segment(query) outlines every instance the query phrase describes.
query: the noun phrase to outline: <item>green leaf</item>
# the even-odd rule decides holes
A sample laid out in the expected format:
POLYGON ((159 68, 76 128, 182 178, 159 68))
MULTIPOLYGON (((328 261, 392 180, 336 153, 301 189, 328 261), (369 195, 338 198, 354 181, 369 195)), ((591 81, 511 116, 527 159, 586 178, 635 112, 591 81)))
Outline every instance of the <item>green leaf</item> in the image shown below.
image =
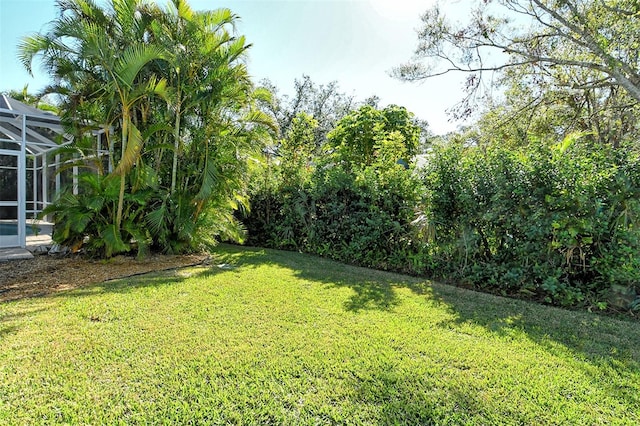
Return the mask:
POLYGON ((123 241, 120 232, 115 224, 109 224, 104 228, 100 234, 105 244, 105 254, 107 258, 117 253, 126 252, 130 250, 130 246, 123 241))

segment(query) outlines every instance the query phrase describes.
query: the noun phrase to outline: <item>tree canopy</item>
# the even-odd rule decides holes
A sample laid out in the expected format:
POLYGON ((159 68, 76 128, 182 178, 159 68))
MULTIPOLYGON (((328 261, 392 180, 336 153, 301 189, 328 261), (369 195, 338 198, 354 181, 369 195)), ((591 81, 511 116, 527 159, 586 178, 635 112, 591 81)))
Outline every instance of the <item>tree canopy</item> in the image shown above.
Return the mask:
POLYGON ((413 115, 403 107, 391 105, 381 110, 377 109, 370 105, 365 105, 349 114, 339 121, 335 129, 328 134, 328 146, 334 150, 339 159, 360 167, 370 165, 374 162, 379 150, 381 141, 389 137, 392 133, 396 133, 393 139, 398 139, 404 147, 404 157, 395 159, 407 161, 412 159, 417 152, 421 132, 421 128, 413 121, 413 115))
POLYGON ((280 95, 278 89, 269 79, 262 82, 263 86, 269 89, 273 95, 270 102, 262 102, 263 109, 275 119, 279 126, 280 136, 285 137, 294 124, 294 120, 303 113, 314 118, 317 122, 314 131, 315 150, 319 150, 326 141, 327 134, 335 127, 336 123, 356 107, 356 102, 353 97, 339 91, 338 83, 334 81, 327 84, 320 84, 313 81, 309 75, 303 75, 301 79, 295 79, 293 95, 280 95))
MULTIPOLYGON (((434 77, 451 72, 467 72, 466 87, 468 94, 456 110, 457 116, 468 116, 472 111, 474 98, 484 86, 486 73, 503 72, 517 69, 518 76, 530 89, 542 84, 565 90, 595 90, 601 104, 606 103, 613 89, 617 96, 619 87, 633 104, 640 102, 640 80, 638 48, 640 44, 640 5, 634 0, 475 0, 467 3, 472 9, 468 22, 460 24, 453 22, 446 17, 441 7, 436 6, 428 10, 423 17, 414 59, 393 72, 398 78, 411 81, 434 77)), ((620 105, 628 102, 616 100, 613 104, 620 105)))

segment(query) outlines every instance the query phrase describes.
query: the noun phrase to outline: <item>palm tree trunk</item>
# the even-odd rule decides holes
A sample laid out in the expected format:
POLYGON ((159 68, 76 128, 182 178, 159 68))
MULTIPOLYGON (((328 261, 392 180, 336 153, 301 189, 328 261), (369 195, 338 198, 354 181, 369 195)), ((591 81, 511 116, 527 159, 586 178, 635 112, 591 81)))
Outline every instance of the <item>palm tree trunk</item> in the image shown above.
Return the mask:
POLYGON ((177 176, 178 156, 178 152, 180 147, 180 134, 181 112, 181 91, 179 87, 180 83, 180 79, 178 79, 178 91, 177 95, 176 116, 174 128, 174 147, 172 168, 171 185, 170 192, 172 196, 175 192, 177 176))
MULTIPOLYGON (((124 196, 125 186, 125 171, 121 169, 120 176, 120 189, 119 193, 118 204, 115 221, 118 232, 121 228, 124 196)), ((122 154, 121 159, 124 158, 127 144, 127 140, 129 123, 129 111, 123 106, 123 111, 122 134, 122 154)))

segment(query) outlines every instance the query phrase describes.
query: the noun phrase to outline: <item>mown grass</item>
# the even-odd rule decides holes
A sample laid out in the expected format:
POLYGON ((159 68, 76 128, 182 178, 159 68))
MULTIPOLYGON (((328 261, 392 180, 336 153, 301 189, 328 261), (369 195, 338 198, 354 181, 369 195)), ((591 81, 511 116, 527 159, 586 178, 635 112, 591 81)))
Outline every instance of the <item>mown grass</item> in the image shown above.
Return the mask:
POLYGON ((352 267, 309 256, 279 251, 221 246, 213 263, 231 266, 184 270, 174 275, 151 275, 102 284, 54 296, 0 304, 0 424, 414 424, 640 424, 640 331, 637 323, 579 312, 571 312, 464 290, 405 276, 352 267))

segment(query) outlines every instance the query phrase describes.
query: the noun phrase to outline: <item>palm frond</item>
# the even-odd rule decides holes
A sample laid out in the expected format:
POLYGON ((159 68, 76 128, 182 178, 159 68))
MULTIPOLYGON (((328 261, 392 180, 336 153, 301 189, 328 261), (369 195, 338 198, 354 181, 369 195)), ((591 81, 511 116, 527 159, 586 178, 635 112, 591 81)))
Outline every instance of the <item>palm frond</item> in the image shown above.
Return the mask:
POLYGON ((177 14, 177 17, 184 20, 191 21, 194 17, 195 13, 188 3, 183 0, 171 0, 174 6, 177 14))
POLYGON ((235 22, 239 19, 238 15, 234 14, 229 8, 220 8, 208 11, 198 12, 196 16, 197 21, 210 33, 218 32, 223 26, 230 25, 234 31, 235 29, 235 22))
POLYGON ((197 200, 203 201, 209 199, 211 195, 215 188, 216 184, 220 179, 221 176, 220 171, 215 161, 212 161, 208 155, 207 157, 202 176, 202 180, 200 185, 200 189, 195 198, 197 200))
POLYGON ((147 213, 145 217, 145 221, 148 226, 153 234, 160 235, 166 232, 166 223, 168 215, 168 208, 166 202, 163 201, 157 208, 147 213))
POLYGON ((22 38, 18 44, 18 59, 29 73, 31 76, 33 71, 32 66, 34 58, 39 54, 41 54, 47 50, 51 44, 51 40, 46 36, 39 34, 34 35, 22 38))
POLYGON ((104 241, 105 247, 105 253, 106 257, 111 257, 115 253, 126 252, 130 250, 130 244, 125 243, 122 238, 120 231, 115 224, 110 224, 105 227, 102 231, 100 235, 101 239, 104 241))
POLYGON ((141 133, 137 127, 131 122, 128 125, 127 145, 124 153, 114 171, 114 173, 121 176, 127 174, 132 168, 137 161, 143 146, 143 141, 141 133))
POLYGON ((150 45, 136 44, 125 49, 117 60, 113 70, 115 78, 118 80, 118 84, 130 90, 133 88, 135 79, 146 64, 153 60, 163 59, 165 55, 165 51, 161 47, 150 45))

